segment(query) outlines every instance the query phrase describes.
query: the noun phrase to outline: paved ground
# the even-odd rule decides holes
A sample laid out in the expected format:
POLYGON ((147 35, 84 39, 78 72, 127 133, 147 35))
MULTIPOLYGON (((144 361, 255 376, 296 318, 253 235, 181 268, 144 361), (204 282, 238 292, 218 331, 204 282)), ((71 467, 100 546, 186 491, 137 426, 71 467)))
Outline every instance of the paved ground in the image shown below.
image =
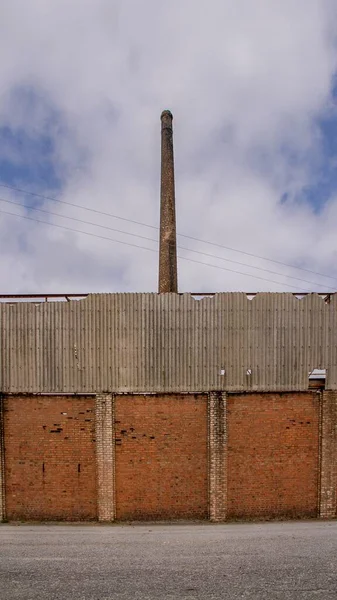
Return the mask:
POLYGON ((88 525, 0 525, 0 600, 92 600, 121 599, 125 600, 164 599, 269 599, 312 599, 337 600, 337 521, 331 522, 294 522, 266 524, 190 525, 120 525, 110 526, 88 525))

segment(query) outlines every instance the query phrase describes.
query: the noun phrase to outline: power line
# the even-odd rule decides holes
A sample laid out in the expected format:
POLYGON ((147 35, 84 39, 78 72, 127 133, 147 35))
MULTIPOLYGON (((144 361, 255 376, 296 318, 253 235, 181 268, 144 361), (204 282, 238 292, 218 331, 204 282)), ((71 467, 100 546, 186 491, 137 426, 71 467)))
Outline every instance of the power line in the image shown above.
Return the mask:
MULTIPOLYGON (((51 226, 56 228, 65 230, 112 242, 149 251, 158 254, 158 250, 111 238, 84 231, 37 219, 24 215, 20 215, 6 211, 0 209, 0 213, 24 219, 51 226)), ((179 259, 214 268, 257 279, 282 286, 290 287, 300 293, 296 287, 286 283, 268 279, 248 273, 246 273, 212 264, 199 261, 185 257, 178 256, 179 259)), ((306 291, 310 292, 312 290, 308 289, 306 291)))
POLYGON ((76 208, 88 211, 97 214, 114 218, 131 223, 142 226, 157 230, 159 229, 157 226, 151 225, 141 222, 109 213, 95 209, 87 207, 48 196, 43 195, 11 186, 0 183, 0 187, 3 187, 15 191, 36 197, 42 199, 55 202, 76 208))
MULTIPOLYGON (((141 226, 147 227, 156 230, 160 229, 156 226, 134 220, 110 213, 87 207, 48 196, 1 183, 0 186, 1 187, 49 201, 55 202, 104 216, 113 218, 141 226)), ((227 250, 239 253, 255 258, 277 264, 287 267, 307 272, 316 275, 337 281, 337 278, 302 267, 288 263, 286 263, 273 259, 251 253, 231 247, 198 238, 184 234, 178 233, 178 236, 201 243, 207 244, 227 250)))
MULTIPOLYGON (((159 243, 157 239, 151 238, 137 234, 121 230, 104 225, 98 224, 88 221, 53 212, 36 207, 27 206, 19 202, 2 198, 0 198, 0 201, 43 213, 54 216, 71 220, 83 224, 98 227, 107 230, 138 238, 148 241, 159 243)), ((223 257, 207 253, 182 246, 178 246, 179 249, 191 252, 196 254, 223 261, 254 269, 275 275, 288 278, 310 284, 311 285, 319 286, 319 283, 307 280, 297 277, 251 265, 223 257)), ((326 285, 327 288, 335 291, 335 288, 326 285)))

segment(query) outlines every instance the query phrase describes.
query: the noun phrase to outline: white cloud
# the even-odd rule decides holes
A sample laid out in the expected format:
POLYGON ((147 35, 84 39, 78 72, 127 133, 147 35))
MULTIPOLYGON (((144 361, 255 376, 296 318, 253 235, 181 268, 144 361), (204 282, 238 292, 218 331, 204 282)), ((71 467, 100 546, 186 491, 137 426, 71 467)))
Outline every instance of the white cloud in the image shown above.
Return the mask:
MULTIPOLYGON (((336 276, 335 257, 336 201, 333 197, 318 215, 309 204, 291 202, 291 197, 316 180, 321 148, 316 119, 331 108, 331 87, 337 64, 336 39, 337 10, 333 0, 255 0, 214 0, 211 4, 198 0, 174 0, 165 4, 152 0, 115 2, 111 0, 41 1, 4 0, 0 24, 0 117, 3 125, 24 129, 35 138, 48 130, 55 142, 55 164, 63 179, 62 200, 156 225, 159 213, 159 185, 160 111, 168 107, 174 112, 178 230, 203 239, 336 276), (14 90, 33 89, 43 100, 34 107, 24 107, 14 90), (288 192, 290 200, 282 205, 279 199, 288 192), (50 111, 57 116, 51 125, 50 111)), ((2 258, 3 291, 156 291, 157 279, 157 257, 153 253, 3 215, 0 217, 2 258)), ((282 290, 281 286, 181 260, 179 275, 181 290, 282 290)), ((153 238, 157 232, 66 206, 46 203, 43 208, 153 238)), ((180 239, 182 244, 199 250, 334 286, 334 282, 216 248, 180 239)), ((155 249, 155 243, 50 217, 50 221, 155 249)), ((215 260, 216 265, 286 282, 284 278, 215 260)), ((289 284, 304 289, 308 284, 289 280, 289 284)), ((192 259, 211 262, 210 258, 189 254, 192 259)), ((19 198, 3 190, 1 197, 19 198)), ((18 212, 15 208, 0 205, 0 209, 18 212)), ((46 220, 46 215, 33 214, 34 218, 46 220)))

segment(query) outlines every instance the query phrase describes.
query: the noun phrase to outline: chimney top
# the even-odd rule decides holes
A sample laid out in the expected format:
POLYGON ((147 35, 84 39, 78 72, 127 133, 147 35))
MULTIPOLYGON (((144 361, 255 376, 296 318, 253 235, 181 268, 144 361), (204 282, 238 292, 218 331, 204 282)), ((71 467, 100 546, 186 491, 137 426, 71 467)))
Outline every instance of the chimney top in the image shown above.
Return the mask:
POLYGON ((173 119, 173 116, 170 110, 166 109, 161 113, 161 120, 166 117, 170 117, 168 118, 173 119))

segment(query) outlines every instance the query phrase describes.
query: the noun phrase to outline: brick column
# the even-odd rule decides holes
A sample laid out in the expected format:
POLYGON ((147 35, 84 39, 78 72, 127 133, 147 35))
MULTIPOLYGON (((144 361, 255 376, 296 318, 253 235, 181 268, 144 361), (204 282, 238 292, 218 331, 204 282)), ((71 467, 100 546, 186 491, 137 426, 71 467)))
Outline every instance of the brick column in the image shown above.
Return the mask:
POLYGON ((97 484, 98 521, 112 522, 115 518, 115 456, 114 423, 114 397, 110 394, 102 394, 96 396, 96 438, 97 484))
POLYGON ((322 518, 332 518, 337 516, 337 391, 323 391, 322 395, 321 424, 321 457, 320 480, 319 515, 322 518))
POLYGON ((6 516, 5 511, 5 471, 4 448, 4 401, 2 396, 0 396, 0 522, 4 521, 6 516))
POLYGON ((226 415, 226 394, 222 392, 211 392, 209 396, 209 494, 210 520, 214 522, 224 521, 226 519, 227 499, 227 438, 226 415))

